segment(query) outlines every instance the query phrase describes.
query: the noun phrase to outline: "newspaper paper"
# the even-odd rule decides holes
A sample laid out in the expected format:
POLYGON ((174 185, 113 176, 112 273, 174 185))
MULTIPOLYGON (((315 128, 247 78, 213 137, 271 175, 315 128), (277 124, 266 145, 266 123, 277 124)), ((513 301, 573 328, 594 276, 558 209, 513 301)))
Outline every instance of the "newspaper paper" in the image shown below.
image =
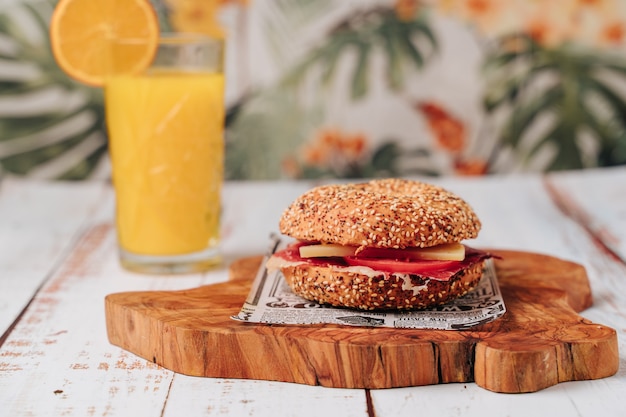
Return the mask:
POLYGON ((424 310, 404 312, 374 312, 328 306, 309 301, 294 294, 289 287, 280 271, 269 272, 265 267, 265 262, 271 254, 284 248, 287 244, 278 238, 274 238, 268 255, 264 258, 247 299, 238 315, 231 318, 246 322, 272 324, 303 325, 328 323, 341 325, 422 329, 462 330, 492 321, 502 316, 506 310, 498 285, 492 259, 487 261, 483 276, 477 287, 466 295, 447 304, 424 310))

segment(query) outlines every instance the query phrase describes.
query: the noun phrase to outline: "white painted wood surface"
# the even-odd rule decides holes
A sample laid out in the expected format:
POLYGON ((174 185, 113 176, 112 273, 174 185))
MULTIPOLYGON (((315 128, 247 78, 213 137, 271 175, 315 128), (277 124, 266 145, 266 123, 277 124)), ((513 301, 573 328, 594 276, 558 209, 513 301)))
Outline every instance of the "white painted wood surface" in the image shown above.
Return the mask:
MULTIPOLYGON (((564 383, 533 394, 506 395, 489 392, 471 383, 369 391, 325 388, 264 381, 196 378, 175 374, 107 343, 103 304, 105 294, 133 290, 183 289, 227 280, 226 265, 209 273, 170 277, 152 277, 125 272, 117 262, 113 221, 114 194, 108 185, 100 182, 75 184, 34 182, 6 179, 0 185, 0 389, 0 416, 216 416, 220 415, 289 416, 317 416, 324 415, 393 417, 401 415, 464 416, 626 416, 626 267, 622 245, 626 242, 626 167, 538 176, 493 177, 477 179, 430 178, 461 195, 473 205, 483 222, 483 229, 474 246, 523 250, 544 253, 579 262, 587 268, 594 296, 594 305, 582 315, 618 330, 621 365, 617 375, 602 380, 564 383)), ((312 182, 228 182, 224 193, 223 248, 227 264, 236 258, 265 252, 269 234, 276 231, 278 219, 285 206, 310 186, 312 182)))

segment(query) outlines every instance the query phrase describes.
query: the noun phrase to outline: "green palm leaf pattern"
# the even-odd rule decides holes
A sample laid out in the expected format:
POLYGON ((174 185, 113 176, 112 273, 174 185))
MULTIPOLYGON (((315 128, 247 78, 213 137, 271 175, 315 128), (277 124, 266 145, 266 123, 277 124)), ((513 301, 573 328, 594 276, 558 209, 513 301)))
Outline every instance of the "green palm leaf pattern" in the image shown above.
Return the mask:
MULTIPOLYGON (((83 179, 98 175, 108 175, 108 168, 100 171, 107 152, 107 142, 102 89, 89 87, 71 80, 57 65, 50 51, 48 36, 48 22, 57 0, 24 0, 1 7, 0 12, 0 169, 13 174, 45 179, 83 179)), ((170 30, 165 8, 159 0, 154 2, 162 30, 170 30)))
POLYGON ((494 113, 505 108, 509 109, 508 118, 502 129, 499 140, 502 145, 512 147, 528 163, 547 146, 552 148, 555 152, 546 169, 552 170, 578 169, 593 166, 626 164, 626 95, 621 94, 616 86, 626 84, 626 60, 619 56, 603 51, 591 51, 567 45, 552 49, 543 48, 526 36, 504 38, 502 44, 516 44, 517 50, 501 48, 488 57, 484 68, 489 87, 485 93, 484 106, 488 113, 494 113), (535 131, 535 137, 531 138, 532 145, 524 144, 535 131))
POLYGON ((106 153, 107 143, 105 134, 102 95, 100 90, 84 86, 71 80, 58 68, 50 51, 48 37, 48 21, 54 5, 52 1, 41 0, 15 3, 0 10, 0 57, 4 70, 0 76, 0 164, 6 172, 39 178, 60 179, 81 179, 90 177, 106 153))
MULTIPOLYGON (((437 42, 423 8, 414 19, 400 20, 393 8, 376 6, 359 10, 341 20, 321 37, 319 44, 307 51, 291 66, 284 69, 283 76, 274 84, 251 93, 230 109, 227 121, 226 141, 227 147, 226 157, 227 179, 275 179, 285 176, 280 166, 286 158, 292 157, 297 150, 324 122, 326 108, 323 95, 326 89, 331 88, 339 66, 346 62, 350 64, 347 97, 354 101, 365 98, 370 88, 372 56, 376 53, 383 56, 386 64, 385 83, 393 91, 400 91, 404 86, 409 73, 421 70, 438 50, 437 42), (307 80, 320 87, 316 92, 321 96, 304 104, 299 98, 299 87, 307 80)), ((370 160, 338 172, 319 167, 301 167, 303 177, 352 177, 386 175, 399 175, 399 160, 420 159, 420 166, 426 166, 418 173, 432 175, 434 171, 426 162, 428 151, 424 149, 409 150, 399 148, 397 139, 390 139, 373 150, 370 160)), ((325 12, 327 8, 322 6, 328 1, 279 0, 273 3, 276 10, 269 21, 281 24, 267 24, 267 37, 275 47, 275 59, 282 65, 285 49, 291 51, 289 40, 297 37, 297 30, 325 12), (304 7, 308 13, 302 13, 304 7)))
POLYGON ((284 157, 293 151, 295 139, 305 137, 315 124, 319 123, 319 112, 311 111, 306 112, 296 103, 293 95, 281 90, 267 90, 237 105, 235 109, 230 109, 227 118, 225 168, 225 176, 229 179, 254 179, 261 180, 281 178, 281 163, 284 157))
POLYGON ((325 43, 314 49, 283 78, 284 85, 296 85, 318 66, 322 67, 322 81, 325 86, 331 82, 339 61, 345 54, 356 53, 356 59, 353 66, 350 96, 356 100, 365 97, 368 91, 369 69, 369 61, 374 51, 382 51, 386 58, 386 78, 389 88, 397 92, 404 88, 407 66, 412 65, 414 69, 421 70, 429 58, 437 51, 438 45, 434 34, 429 26, 425 12, 410 20, 400 20, 393 9, 386 7, 376 7, 371 9, 357 12, 341 22, 329 31, 325 43))

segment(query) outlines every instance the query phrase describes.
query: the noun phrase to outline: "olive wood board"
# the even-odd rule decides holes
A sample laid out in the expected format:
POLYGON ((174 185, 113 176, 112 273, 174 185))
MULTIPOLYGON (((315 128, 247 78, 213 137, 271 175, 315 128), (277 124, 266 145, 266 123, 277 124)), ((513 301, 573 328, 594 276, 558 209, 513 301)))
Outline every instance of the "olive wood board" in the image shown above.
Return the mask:
POLYGON ((619 362, 617 336, 614 329, 588 320, 576 314, 592 305, 591 291, 585 269, 579 264, 540 254, 512 251, 490 251, 496 255, 495 266, 507 313, 495 321, 462 331, 355 327, 332 325, 273 325, 241 322, 231 319, 242 307, 263 257, 242 258, 230 265, 230 281, 181 291, 126 292, 107 295, 105 302, 107 333, 111 343, 177 373, 195 376, 280 381, 340 388, 364 388, 371 389, 428 385, 446 383, 474 382, 487 390, 508 393, 534 392, 567 381, 598 379, 616 374, 619 362))

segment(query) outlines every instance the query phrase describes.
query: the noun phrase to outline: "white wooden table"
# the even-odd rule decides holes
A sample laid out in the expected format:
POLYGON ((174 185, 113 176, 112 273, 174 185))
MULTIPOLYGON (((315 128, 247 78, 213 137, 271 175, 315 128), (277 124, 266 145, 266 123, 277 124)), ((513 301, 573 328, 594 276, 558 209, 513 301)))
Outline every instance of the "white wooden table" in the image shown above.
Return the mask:
POLYGON ((224 194, 223 249, 227 262, 222 268, 203 274, 170 277, 137 275, 122 270, 117 262, 113 215, 114 195, 109 185, 101 182, 73 183, 47 183, 4 178, 0 186, 0 416, 186 416, 248 415, 261 416, 320 416, 324 415, 394 417, 403 415, 438 416, 625 416, 626 408, 626 167, 559 174, 464 179, 442 178, 429 180, 458 193, 472 204, 483 221, 483 229, 474 246, 534 251, 578 262, 586 266, 594 297, 594 306, 581 315, 618 330, 621 367, 615 376, 599 380, 563 383, 532 394, 497 394, 468 383, 380 390, 337 389, 265 381, 198 378, 176 374, 109 344, 106 334, 103 303, 106 294, 134 290, 185 289, 227 280, 227 264, 235 259, 265 252, 270 232, 275 232, 281 211, 298 195, 312 186, 312 182, 227 183, 224 194))

